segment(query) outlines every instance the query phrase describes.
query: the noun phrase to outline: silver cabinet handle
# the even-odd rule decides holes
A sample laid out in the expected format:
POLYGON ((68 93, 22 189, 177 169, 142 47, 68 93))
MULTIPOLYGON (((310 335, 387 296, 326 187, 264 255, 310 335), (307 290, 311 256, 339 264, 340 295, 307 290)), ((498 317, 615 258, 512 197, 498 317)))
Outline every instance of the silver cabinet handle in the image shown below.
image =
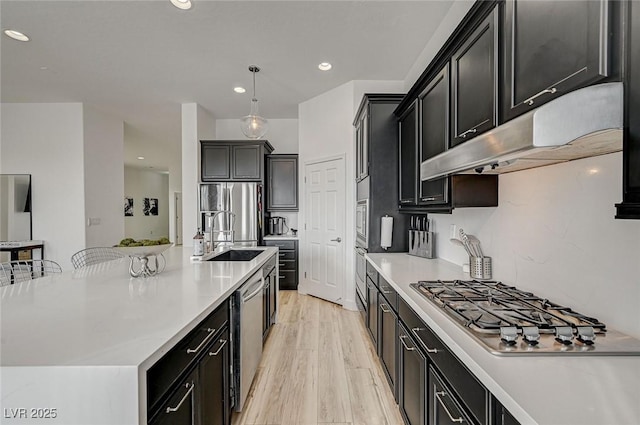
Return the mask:
POLYGON ((279 254, 280 257, 284 257, 286 255, 282 253, 279 254))
POLYGON ((411 331, 420 341, 422 341, 425 348, 428 353, 438 353, 438 350, 434 348, 430 348, 424 344, 424 341, 419 337, 418 332, 422 330, 422 328, 416 327, 417 328, 412 328, 411 331))
POLYGON ((188 353, 186 354, 196 353, 201 349, 210 338, 214 335, 215 329, 209 328, 207 328, 208 335, 204 338, 200 344, 194 349, 187 348, 186 352, 188 353))
POLYGON ((379 307, 382 311, 384 313, 391 313, 391 310, 385 309, 386 305, 384 304, 380 304, 379 307))
POLYGON ((399 337, 402 345, 404 346, 405 350, 409 351, 413 351, 417 348, 413 347, 409 347, 405 342, 405 340, 407 337, 406 335, 402 335, 399 337))
POLYGON ((470 129, 461 134, 459 137, 466 138, 468 134, 473 134, 477 132, 477 129, 475 128, 471 128, 473 129, 470 129))
POLYGON ((185 388, 190 388, 188 390, 180 401, 176 407, 167 407, 165 413, 170 413, 178 411, 189 395, 192 394, 195 385, 193 382, 190 385, 189 383, 185 384, 185 388))
POLYGON ((555 87, 551 87, 553 88, 543 90, 535 95, 527 99, 522 103, 524 103, 528 104, 530 106, 534 104, 534 100, 544 94, 548 93, 552 94, 557 92, 557 88, 555 87))
POLYGON ((446 392, 442 391, 440 392, 435 392, 435 397, 452 422, 462 423, 464 422, 464 418, 463 417, 453 418, 453 417, 448 409, 440 397, 441 396, 446 396, 447 394, 446 392))
POLYGON ((284 279, 287 277, 285 276, 279 276, 279 279, 284 279))
POLYGON ((423 201, 432 201, 436 200, 436 197, 425 197, 427 198, 422 198, 423 201))
POLYGON ((225 345, 227 344, 227 340, 224 340, 222 339, 218 342, 222 342, 222 343, 218 349, 214 352, 209 352, 209 356, 217 356, 225 345))
POLYGON ((340 237, 336 237, 338 238, 332 239, 329 241, 334 241, 340 243, 342 239, 340 237))
POLYGON ((384 294, 390 294, 394 292, 392 291, 385 291, 385 290, 381 288, 381 292, 384 294))

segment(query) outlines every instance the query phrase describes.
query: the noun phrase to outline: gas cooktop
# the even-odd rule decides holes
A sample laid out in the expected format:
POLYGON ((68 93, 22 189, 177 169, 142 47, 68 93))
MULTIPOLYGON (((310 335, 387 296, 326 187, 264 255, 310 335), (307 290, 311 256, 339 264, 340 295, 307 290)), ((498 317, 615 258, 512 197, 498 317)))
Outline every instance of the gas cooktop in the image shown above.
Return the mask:
POLYGON ((464 329, 491 352, 498 355, 513 354, 636 355, 640 355, 640 340, 628 336, 609 329, 597 319, 578 313, 567 307, 562 306, 515 287, 492 281, 463 280, 445 281, 438 280, 413 282, 410 286, 424 297, 440 307, 464 329))

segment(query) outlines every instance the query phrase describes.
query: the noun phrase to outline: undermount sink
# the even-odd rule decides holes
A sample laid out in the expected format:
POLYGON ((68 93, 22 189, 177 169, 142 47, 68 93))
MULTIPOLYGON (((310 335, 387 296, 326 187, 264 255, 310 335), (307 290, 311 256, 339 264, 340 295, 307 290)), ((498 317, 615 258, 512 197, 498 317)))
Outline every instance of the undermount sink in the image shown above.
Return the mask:
POLYGON ((253 259, 259 255, 264 251, 261 250, 230 250, 215 256, 206 261, 249 261, 253 259))

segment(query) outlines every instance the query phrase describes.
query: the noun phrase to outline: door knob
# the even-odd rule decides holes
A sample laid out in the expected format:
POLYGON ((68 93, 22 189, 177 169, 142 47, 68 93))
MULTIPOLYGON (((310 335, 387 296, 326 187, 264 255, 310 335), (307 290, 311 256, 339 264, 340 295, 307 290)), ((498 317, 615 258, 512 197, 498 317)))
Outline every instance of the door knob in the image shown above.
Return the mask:
POLYGON ((330 240, 333 241, 340 243, 341 242, 341 238, 339 237, 338 237, 335 239, 330 240))

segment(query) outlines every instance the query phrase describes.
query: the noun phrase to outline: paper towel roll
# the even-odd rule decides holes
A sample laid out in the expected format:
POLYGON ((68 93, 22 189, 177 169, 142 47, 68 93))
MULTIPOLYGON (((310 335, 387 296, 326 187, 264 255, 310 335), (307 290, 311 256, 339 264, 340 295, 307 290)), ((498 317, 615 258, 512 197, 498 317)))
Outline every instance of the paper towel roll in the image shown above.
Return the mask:
POLYGON ((385 249, 389 248, 392 244, 393 221, 393 217, 385 216, 381 218, 380 243, 381 247, 385 249))

